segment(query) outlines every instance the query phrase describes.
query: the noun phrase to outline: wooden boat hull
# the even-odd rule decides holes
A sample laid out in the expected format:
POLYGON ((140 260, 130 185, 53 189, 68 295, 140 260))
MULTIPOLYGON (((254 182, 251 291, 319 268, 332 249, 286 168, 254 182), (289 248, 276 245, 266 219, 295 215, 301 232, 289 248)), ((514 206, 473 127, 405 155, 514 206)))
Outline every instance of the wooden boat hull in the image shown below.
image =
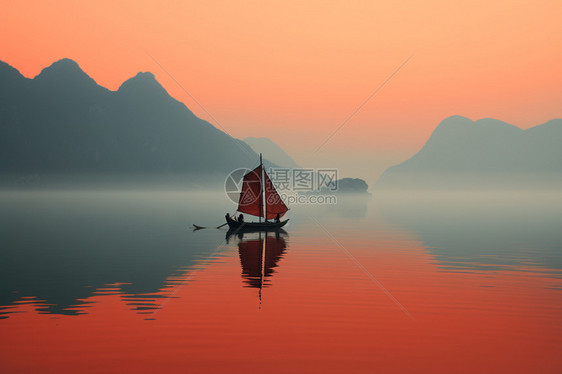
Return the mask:
POLYGON ((283 221, 277 222, 265 222, 261 223, 257 222, 240 222, 227 217, 226 221, 228 225, 230 230, 236 230, 240 232, 249 232, 256 231, 254 232, 263 231, 275 231, 280 229, 288 223, 288 219, 283 221))
POLYGON ((276 239, 283 237, 288 237, 288 233, 284 229, 280 228, 275 230, 259 231, 251 231, 253 230, 248 231, 233 229, 228 230, 225 236, 225 240, 227 244, 228 244, 232 237, 238 237, 238 239, 243 240, 245 235, 256 235, 255 232, 263 233, 263 235, 267 235, 270 233, 274 234, 276 239))

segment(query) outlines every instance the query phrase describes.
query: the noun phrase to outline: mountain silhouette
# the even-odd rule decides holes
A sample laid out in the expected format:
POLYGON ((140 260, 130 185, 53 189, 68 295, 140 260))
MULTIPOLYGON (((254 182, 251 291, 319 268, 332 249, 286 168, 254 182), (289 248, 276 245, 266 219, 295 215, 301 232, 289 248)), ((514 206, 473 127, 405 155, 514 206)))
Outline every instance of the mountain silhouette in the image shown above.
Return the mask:
POLYGON ((286 168, 301 168, 285 151, 269 138, 262 138, 248 137, 243 140, 257 153, 267 154, 269 160, 270 160, 281 167, 286 168))
POLYGON ((244 142, 234 138, 194 115, 184 104, 172 98, 158 82, 152 73, 142 72, 124 82, 117 91, 111 91, 99 85, 81 69, 77 63, 69 59, 63 59, 46 68, 33 79, 25 78, 14 68, 0 61, 0 130, 0 174, 16 176, 27 175, 70 175, 80 173, 107 173, 117 175, 149 174, 154 175, 223 174, 240 167, 251 167, 258 159, 258 155, 244 142))
POLYGON ((483 119, 475 121, 459 116, 454 116, 441 121, 421 150, 411 158, 400 164, 387 169, 376 183, 375 189, 458 188, 537 188, 559 186, 562 180, 562 119, 554 119, 544 124, 525 130, 495 119, 483 119))

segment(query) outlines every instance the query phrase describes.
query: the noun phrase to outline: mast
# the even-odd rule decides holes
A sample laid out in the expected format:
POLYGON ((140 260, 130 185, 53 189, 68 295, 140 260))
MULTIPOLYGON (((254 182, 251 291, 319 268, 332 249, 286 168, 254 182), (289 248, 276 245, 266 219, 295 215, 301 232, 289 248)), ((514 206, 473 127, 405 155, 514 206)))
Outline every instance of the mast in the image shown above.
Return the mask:
POLYGON ((260 174, 260 213, 259 211, 260 215, 259 217, 260 221, 261 224, 261 217, 263 213, 263 168, 261 160, 261 152, 260 154, 260 169, 262 170, 260 174))
POLYGON ((261 156, 261 152, 260 155, 260 163, 262 167, 261 179, 262 181, 261 185, 262 185, 263 206, 263 208, 264 219, 267 223, 267 198, 266 194, 265 177, 265 172, 262 161, 261 156))

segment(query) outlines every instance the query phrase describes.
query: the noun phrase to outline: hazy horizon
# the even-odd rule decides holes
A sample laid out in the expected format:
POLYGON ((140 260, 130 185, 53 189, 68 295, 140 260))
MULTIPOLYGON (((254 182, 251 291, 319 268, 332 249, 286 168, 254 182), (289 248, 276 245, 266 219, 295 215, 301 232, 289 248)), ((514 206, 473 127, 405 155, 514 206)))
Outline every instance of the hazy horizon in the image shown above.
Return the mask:
MULTIPOLYGON (((373 156, 355 147, 338 161, 339 167, 320 164, 296 164, 293 156, 277 145, 276 139, 247 137, 248 145, 258 153, 264 152, 264 156, 280 166, 291 167, 311 167, 337 169, 339 178, 349 177, 365 179, 371 187, 378 181, 381 175, 388 176, 389 172, 411 165, 428 153, 433 154, 428 170, 410 170, 409 174, 430 171, 439 164, 448 163, 448 174, 463 173, 467 163, 473 163, 469 171, 474 172, 479 167, 483 167, 482 171, 488 170, 503 173, 507 176, 516 172, 515 164, 528 165, 520 171, 535 173, 533 177, 540 177, 543 173, 544 164, 550 165, 549 173, 555 171, 560 175, 561 154, 555 150, 562 133, 560 129, 561 119, 553 119, 544 124, 538 125, 524 131, 520 128, 500 120, 487 118, 474 121, 463 116, 456 115, 444 119, 435 127, 426 143, 412 157, 405 160, 397 161, 398 153, 387 152, 376 160, 369 159, 373 156), (503 161, 503 166, 497 163, 503 161)), ((136 160, 140 172, 151 174, 148 170, 143 171, 141 164, 152 163, 155 157, 160 157, 160 162, 175 163, 176 172, 182 176, 187 173, 179 171, 193 166, 194 158, 199 157, 199 153, 192 154, 184 160, 177 159, 177 152, 180 148, 189 149, 199 147, 200 151, 208 154, 202 159, 206 161, 210 159, 222 156, 217 153, 207 153, 209 145, 215 146, 218 141, 231 148, 236 140, 230 138, 231 142, 226 140, 231 135, 222 131, 214 132, 222 136, 214 138, 205 146, 191 140, 189 132, 193 135, 201 130, 195 123, 205 124, 191 110, 169 96, 151 73, 140 73, 123 83, 117 91, 109 91, 103 87, 95 84, 95 80, 82 70, 76 62, 70 59, 63 59, 43 69, 41 74, 33 79, 25 79, 8 65, 4 65, 4 71, 9 81, 14 80, 12 88, 18 93, 21 89, 38 93, 39 103, 46 94, 58 112, 58 117, 46 112, 46 124, 54 129, 64 124, 51 135, 66 137, 67 133, 58 133, 67 125, 76 125, 68 122, 63 115, 68 112, 75 116, 75 121, 82 116, 88 123, 92 121, 89 115, 82 109, 75 110, 72 105, 67 108, 63 105, 69 94, 80 96, 94 88, 98 90, 96 95, 78 99, 78 103, 89 111, 88 106, 101 105, 105 108, 109 99, 115 101, 111 110, 123 111, 126 117, 139 116, 122 141, 123 152, 133 151, 139 144, 125 143, 136 137, 132 133, 139 131, 138 122, 144 122, 146 141, 153 142, 152 138, 161 138, 156 134, 161 133, 163 138, 168 137, 168 143, 152 144, 152 152, 159 147, 165 149, 174 143, 176 154, 165 154, 163 161, 161 154, 144 155, 145 159, 136 160), (153 105, 152 109, 147 112, 115 100, 115 95, 129 97, 129 103, 142 102, 142 106, 153 105), (70 87, 66 93, 50 92, 57 89, 57 79, 67 79, 70 87), (156 120, 166 125, 170 123, 185 124, 175 129, 182 128, 183 132, 178 132, 169 127, 159 127, 154 124, 156 120), (189 141, 192 146, 186 146, 183 142, 189 141), (147 120, 148 116, 155 117, 151 120, 147 120), (72 87, 79 82, 78 86, 72 87)), ((6 148, 23 147, 21 151, 27 148, 28 139, 17 129, 20 120, 12 120, 22 114, 16 108, 11 118, 5 117, 8 123, 15 122, 5 128, 9 137, 18 143, 11 144, 6 148)), ((102 116, 96 121, 98 129, 111 131, 102 136, 116 136, 110 132, 120 131, 115 125, 124 118, 102 116)), ((41 106, 31 106, 16 95, 15 108, 22 105, 26 117, 36 110, 43 111, 41 106)), ((106 158, 102 142, 98 143, 90 156, 98 159, 100 149, 102 157, 106 158)), ((23 122, 24 129, 28 127, 29 135, 34 136, 38 119, 33 122, 23 122)), ((68 138, 79 147, 86 146, 88 150, 92 145, 80 138, 68 138)), ((18 159, 30 157, 25 153, 12 154, 8 151, 5 157, 18 159)), ((50 141, 42 138, 35 140, 43 143, 41 154, 50 148, 50 141)), ((86 126, 86 139, 90 134, 98 138, 101 133, 94 132, 86 126)), ((66 150, 59 156, 68 158, 77 157, 66 150)), ((234 155, 232 151, 240 152, 240 146, 227 152, 229 160, 234 155)), ((105 162, 119 161, 119 155, 112 155, 105 162)), ((559 180, 559 175, 553 177, 545 173, 545 180, 559 180)), ((83 171, 78 163, 78 172, 88 174, 88 165, 83 171)), ((243 165, 240 160, 231 167, 252 167, 243 165)), ((18 172, 15 162, 10 168, 10 172, 18 172)), ((4 94, 10 95, 10 85, 4 94)), ((322 152, 322 147, 326 140, 316 151, 322 152)), ((4 160, 5 166, 10 164, 9 160, 4 160)), ((99 171, 103 174, 103 166, 95 166, 102 167, 99 171)), ((14 110, 8 105, 8 111, 14 110)), ((188 173, 191 177, 197 173, 188 173)), ((251 157, 244 161, 251 162, 251 157)), ((123 169, 124 174, 128 174, 127 170, 123 169)), ((40 160, 30 160, 36 163, 40 160)), ((220 126, 214 129, 221 130, 220 126)))

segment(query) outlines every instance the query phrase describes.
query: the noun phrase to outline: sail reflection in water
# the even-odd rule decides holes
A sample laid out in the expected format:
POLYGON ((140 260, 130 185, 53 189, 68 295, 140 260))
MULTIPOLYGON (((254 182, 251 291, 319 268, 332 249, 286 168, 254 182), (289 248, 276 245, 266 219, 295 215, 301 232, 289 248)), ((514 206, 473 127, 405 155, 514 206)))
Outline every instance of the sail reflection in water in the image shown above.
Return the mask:
POLYGON ((270 278, 275 272, 274 268, 278 267, 278 262, 282 259, 287 248, 287 244, 285 239, 289 235, 283 230, 279 230, 275 232, 243 233, 239 233, 236 235, 228 234, 226 239, 228 243, 235 235, 238 241, 238 250, 240 259, 242 275, 246 287, 259 288, 261 298, 261 289, 270 286, 270 278))

